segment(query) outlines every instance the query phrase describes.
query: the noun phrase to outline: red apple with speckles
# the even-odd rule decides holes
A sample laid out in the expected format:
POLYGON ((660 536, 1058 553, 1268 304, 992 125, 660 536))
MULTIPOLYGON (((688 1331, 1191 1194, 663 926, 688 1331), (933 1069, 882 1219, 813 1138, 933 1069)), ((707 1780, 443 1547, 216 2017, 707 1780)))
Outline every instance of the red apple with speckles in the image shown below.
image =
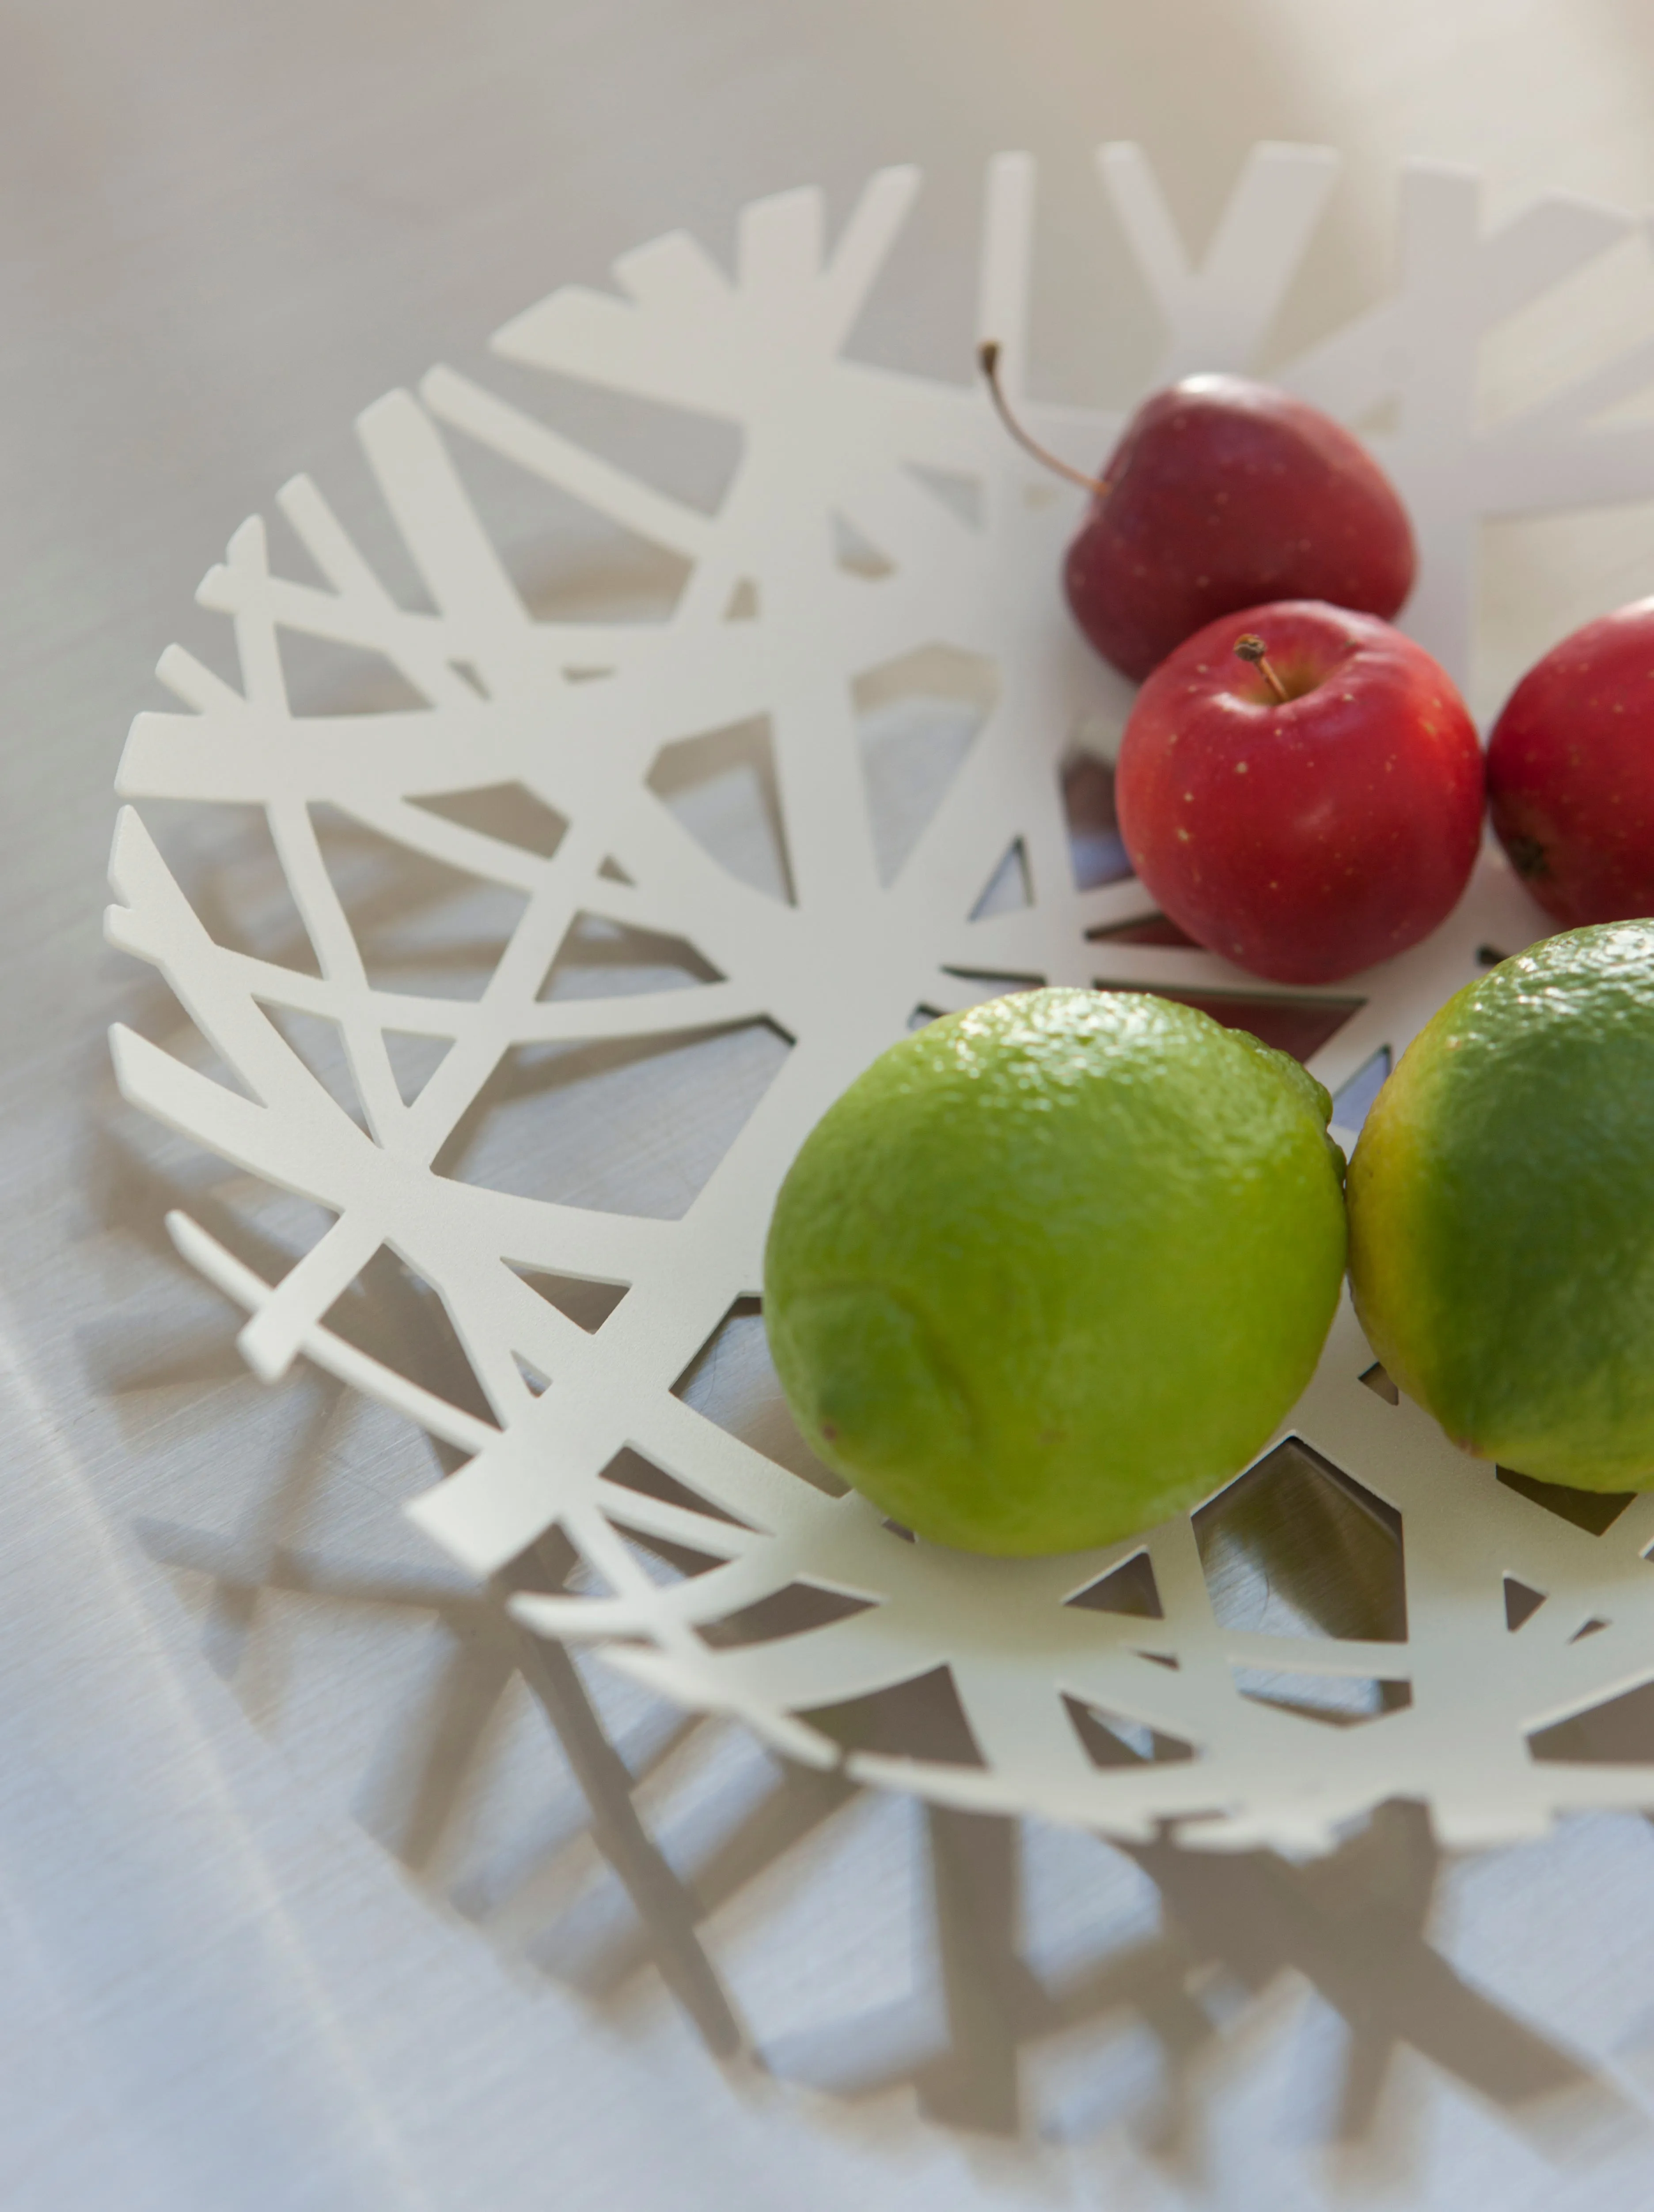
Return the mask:
POLYGON ((1255 607, 1210 623, 1176 650, 1145 683, 1123 733, 1115 785, 1121 835, 1140 878, 1166 914, 1198 943, 1268 980, 1304 985, 1333 982, 1406 950, 1443 922, 1461 896, 1478 853, 1484 797, 1483 759, 1473 723, 1451 680, 1427 653, 1384 621, 1323 603, 1295 601, 1255 607))
POLYGON ((1524 676, 1499 715, 1489 740, 1487 770, 1492 825, 1530 893, 1562 928, 1654 915, 1654 599, 1648 599, 1593 622, 1566 638, 1524 676))
POLYGON ((1220 615, 1282 599, 1317 599, 1387 618, 1401 610, 1414 581, 1415 549, 1408 514, 1387 477, 1359 440, 1322 410, 1283 391, 1229 374, 1195 374, 1150 397, 1130 420, 1098 479, 1089 478, 1037 445, 1012 415, 997 381, 998 347, 981 348, 982 365, 1002 420, 1027 449, 1095 495, 1065 560, 1065 591, 1076 621, 1097 650, 1128 678, 1140 680, 1186 638, 1220 615))

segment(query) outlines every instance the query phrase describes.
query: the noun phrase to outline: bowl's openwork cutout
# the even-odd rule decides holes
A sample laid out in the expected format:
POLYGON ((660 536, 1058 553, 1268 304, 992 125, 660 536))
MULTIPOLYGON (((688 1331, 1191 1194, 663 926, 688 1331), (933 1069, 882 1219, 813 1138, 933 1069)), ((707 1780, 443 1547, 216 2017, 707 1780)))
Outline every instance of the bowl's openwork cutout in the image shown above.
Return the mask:
MULTIPOLYGON (((1392 1796, 1425 1799, 1450 1843, 1514 1838, 1574 1806, 1654 1804, 1654 1766, 1580 1758, 1570 1719, 1654 1680, 1654 1495, 1578 1516, 1454 1452, 1426 1419, 1389 1390, 1345 1310, 1313 1384, 1260 1463, 1214 1503, 1105 1553, 989 1562, 924 1547, 723 1426, 680 1379, 759 1284, 761 1244, 776 1182, 815 1117, 863 1065, 915 1020, 1034 979, 1267 1001, 1330 1089, 1351 1101, 1479 960, 1531 939, 1538 916, 1493 856, 1450 923, 1412 954, 1331 992, 1269 990, 1159 930, 1106 836, 1073 836, 1074 732, 1117 720, 1126 692, 1072 636, 1054 581, 1075 507, 1006 441, 980 389, 873 368, 844 349, 919 185, 898 168, 878 174, 830 247, 820 193, 801 190, 747 208, 733 276, 681 234, 625 257, 614 295, 564 289, 505 326, 494 344, 510 361, 733 425, 740 456, 712 512, 668 495, 473 381, 441 368, 361 417, 361 447, 429 603, 398 599, 307 478, 278 500, 316 574, 275 574, 260 521, 246 523, 198 596, 234 623, 239 689, 174 647, 161 672, 186 711, 139 716, 124 756, 110 936, 161 970, 231 1082, 119 1030, 118 1074, 127 1097, 264 1183, 314 1202, 329 1224, 278 1281, 264 1279, 188 1217, 172 1217, 178 1249, 248 1313, 240 1346, 266 1378, 302 1355, 420 1423, 458 1464, 410 1509, 429 1534, 476 1574, 517 1583, 517 1615, 543 1634, 581 1640, 684 1705, 736 1714, 792 1756, 966 1807, 1038 1814, 1139 1838, 1171 1821, 1189 1842, 1319 1849, 1348 1818, 1392 1796), (745 1119, 675 1218, 489 1188, 448 1171, 454 1136, 514 1054, 733 1038, 745 1119), (660 621, 536 619, 483 523, 456 457, 479 449, 666 552, 684 580, 660 621), (348 832, 510 904, 477 990, 387 985, 325 831, 348 832), (261 809, 313 958, 294 966, 222 943, 188 900, 137 808, 160 799, 261 809), (478 1385, 472 1408, 399 1373, 328 1325, 337 1300, 386 1248, 439 1297, 478 1385), (728 866, 672 799, 669 748, 733 731, 763 774, 777 830, 770 877, 728 866), (904 696, 951 702, 946 786, 894 836, 867 731, 904 696), (360 649, 394 669, 406 703, 369 714, 296 712, 283 653, 304 637, 360 649), (676 947, 660 988, 546 988, 581 935, 676 947), (292 1040, 303 1021, 332 1025, 349 1080, 324 1081, 292 1040), (600 1291, 587 1311, 535 1288, 536 1273, 600 1291), (557 1530, 556 1587, 521 1565, 557 1530)), ((1475 428, 1478 350, 1487 331, 1627 237, 1632 217, 1554 198, 1488 231, 1473 177, 1424 166, 1404 175, 1394 290, 1276 378, 1372 435, 1416 519, 1423 574, 1407 626, 1460 674, 1469 651, 1476 532, 1483 518, 1654 497, 1654 430, 1595 419, 1650 380, 1654 344, 1635 345, 1494 430, 1475 428)), ((1251 364, 1303 258, 1337 165, 1317 149, 1257 149, 1202 262, 1192 264, 1135 148, 1102 153, 1104 188, 1171 335, 1160 375, 1251 364)), ((1033 167, 1009 156, 989 171, 979 319, 1023 388, 1033 167)), ((1085 465, 1104 453, 1119 418, 1024 402, 1037 430, 1085 465)))

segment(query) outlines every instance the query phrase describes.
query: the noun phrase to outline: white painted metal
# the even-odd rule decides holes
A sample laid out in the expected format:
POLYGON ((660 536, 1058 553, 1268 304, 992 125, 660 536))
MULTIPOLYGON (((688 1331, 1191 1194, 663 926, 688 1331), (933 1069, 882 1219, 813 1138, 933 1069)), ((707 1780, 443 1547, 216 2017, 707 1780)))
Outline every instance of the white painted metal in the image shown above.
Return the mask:
MULTIPOLYGON (((1391 1640, 1254 1630, 1217 1617, 1189 1517, 1105 1554, 1028 1562, 982 1562, 905 1541, 857 1498, 830 1495, 697 1413, 672 1388, 738 1300, 755 1293, 772 1194, 802 1137, 832 1097, 912 1020, 1031 978, 1258 995, 1260 986, 1203 951, 1091 936, 1146 912, 1129 877, 1077 889, 1060 771, 1078 742, 1100 743, 1128 695, 1073 637, 1055 580, 1076 507, 1006 441, 979 390, 868 367, 845 347, 919 184, 895 169, 876 176, 830 249, 819 194, 795 191, 746 210, 733 276, 678 234, 624 258, 617 295, 560 290, 497 335, 508 359, 735 425, 741 456, 715 512, 689 506, 574 444, 506 399, 442 368, 361 417, 362 447, 430 604, 394 599, 307 478, 278 499, 319 580, 275 574, 261 521, 244 524, 198 596, 234 623, 240 690, 174 647, 161 672, 187 711, 138 717, 123 761, 110 939, 157 966, 240 1091, 121 1029, 113 1047, 126 1096, 263 1182, 315 1201, 333 1222, 278 1283, 259 1278, 190 1218, 173 1217, 179 1250, 248 1313, 241 1349, 272 1379, 301 1353, 418 1421, 465 1462, 411 1509, 428 1533, 478 1577, 500 1573, 554 1526, 586 1563, 575 1589, 514 1601, 536 1630, 600 1644, 612 1662, 686 1705, 733 1712, 792 1755, 961 1806, 1025 1811, 1128 1835, 1310 1850, 1385 1797, 1426 1799, 1445 1841, 1481 1844, 1535 1832, 1568 1807, 1654 1804, 1654 1769, 1533 1758, 1529 1735, 1654 1677, 1654 1498, 1637 1500, 1601 1535, 1575 1527, 1453 1451, 1423 1414, 1362 1384, 1371 1358, 1344 1312, 1312 1387, 1284 1426, 1401 1516, 1407 1633, 1391 1640), (438 1170, 444 1147, 514 1051, 626 1038, 705 1036, 763 1023, 789 1047, 725 1158, 676 1219, 490 1191, 438 1170), (380 988, 318 838, 323 805, 415 857, 515 895, 521 910, 479 997, 380 988), (677 557, 686 580, 660 623, 536 619, 484 526, 455 457, 478 447, 677 557), (319 975, 216 943, 137 810, 161 799, 262 807, 319 975), (739 877, 696 840, 650 780, 664 746, 751 722, 768 738, 783 848, 771 889, 739 877), (328 1328, 329 1310, 382 1247, 437 1292, 481 1386, 486 1418, 399 1376, 328 1328), (894 868, 863 767, 865 727, 882 701, 943 692, 977 717, 946 793, 894 868), (981 1761, 844 1750, 807 1716, 946 1666, 981 1761), (542 996, 547 974, 581 917, 689 941, 713 979, 638 995, 542 996), (370 715, 295 712, 281 651, 297 635, 362 648, 387 660, 423 704, 370 715), (1341 1729, 1260 1693, 1238 1673, 1405 1684, 1411 1702, 1341 1729), (550 857, 424 803, 514 783, 569 824, 550 857), (871 1601, 827 1626, 728 1644, 702 1631, 800 1583, 871 1601), (1096 1765, 1067 1701, 1190 1747, 1195 1756, 1096 1765), (265 1009, 336 1024, 361 1112, 338 1103, 265 1009), (1158 1620, 1065 1604, 1146 1545, 1163 1612, 1158 1620), (593 1332, 530 1287, 522 1268, 627 1287, 593 1332), (404 1096, 389 1039, 415 1036, 442 1053, 421 1089, 404 1096), (614 1479, 620 1452, 641 1454, 690 1496, 647 1497, 614 1479), (638 1547, 654 1538, 713 1559, 708 1571, 663 1582, 638 1547), (1507 1575, 1546 1599, 1516 1631, 1506 1626, 1507 1575)), ((1424 565, 1407 626, 1463 672, 1481 518, 1654 496, 1654 428, 1591 420, 1651 377, 1651 340, 1491 432, 1475 427, 1477 351, 1486 331, 1630 234, 1630 216, 1557 198, 1485 232, 1472 176, 1425 166, 1405 175, 1395 292, 1278 378, 1371 432, 1414 514, 1424 565)), ((1336 164, 1320 149, 1260 147, 1201 265, 1191 265, 1140 154, 1110 147, 1101 176, 1167 326, 1170 368, 1249 367, 1304 251, 1336 164)), ((1310 1063, 1335 1091, 1407 1040, 1490 946, 1517 951, 1540 919, 1492 854, 1458 911, 1426 945, 1334 991, 1267 996, 1362 1001, 1310 1063)), ((979 315, 1021 391, 1034 179, 1029 161, 1003 157, 988 179, 979 315)), ((1083 464, 1102 458, 1117 420, 1023 403, 1037 429, 1083 464)))

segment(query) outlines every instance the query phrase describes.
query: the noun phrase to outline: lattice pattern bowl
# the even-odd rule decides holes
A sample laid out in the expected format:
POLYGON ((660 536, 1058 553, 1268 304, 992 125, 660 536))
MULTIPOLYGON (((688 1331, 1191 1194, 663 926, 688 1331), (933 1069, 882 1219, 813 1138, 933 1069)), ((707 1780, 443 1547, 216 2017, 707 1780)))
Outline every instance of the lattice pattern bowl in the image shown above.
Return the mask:
MULTIPOLYGON (((1654 1499, 1571 1502, 1464 1459, 1385 1383, 1346 1309, 1310 1389, 1256 1466, 1196 1512, 1096 1555, 995 1563, 916 1545, 810 1462, 766 1380, 754 1300, 772 1194, 805 1132, 852 1076, 916 1020, 1036 980, 1181 993, 1293 1045, 1355 1118, 1385 1065, 1478 962, 1530 941, 1541 919, 1491 852, 1456 915, 1414 952, 1331 992, 1260 988, 1158 924, 1113 837, 1105 753, 1128 695, 1073 638, 1054 582, 1076 507, 1005 440, 981 391, 859 362, 846 343, 919 185, 897 168, 876 175, 830 249, 815 191, 749 206, 733 275, 681 234, 627 255, 614 294, 561 289, 496 335, 506 362, 733 428, 739 457, 710 508, 674 495, 551 428, 541 414, 444 368, 360 418, 361 447, 424 599, 396 595, 308 478, 277 498, 313 574, 278 573, 262 521, 244 524, 198 596, 233 625, 239 684, 174 647, 160 672, 185 711, 139 716, 124 756, 109 935, 162 973, 217 1067, 118 1030, 113 1050, 126 1097, 271 1188, 311 1201, 319 1229, 272 1281, 188 1216, 172 1217, 179 1252, 247 1313, 240 1348, 266 1378, 302 1355, 423 1427, 453 1465, 410 1509, 423 1528, 543 1635, 577 1640, 686 1706, 734 1714, 790 1756, 963 1807, 1038 1814, 1124 1836, 1315 1850, 1384 1798, 1426 1800, 1446 1842, 1505 1840, 1577 1806, 1654 1805, 1654 1766, 1579 1757, 1573 1717, 1654 1681, 1654 1499), (552 487, 669 556, 677 586, 659 619, 605 619, 531 605, 467 485, 477 459, 528 485, 552 487), (147 823, 162 800, 262 813, 293 931, 254 949, 191 902, 147 823), (463 1352, 467 1388, 401 1370, 343 1325, 351 1285, 388 1251, 427 1289, 463 1352), (389 686, 374 713, 307 712, 290 677, 295 643, 370 655, 389 686), (542 1121, 540 1165, 503 1171, 484 1125, 501 1098, 542 1121), (570 1133, 611 1120, 626 1072, 614 1173, 576 1170, 570 1133)), ((1407 626, 1458 673, 1470 652, 1475 535, 1483 519, 1654 496, 1654 428, 1595 419, 1654 374, 1654 340, 1634 344, 1492 431, 1475 428, 1478 356, 1487 331, 1629 236, 1632 217, 1557 198, 1485 232, 1475 179, 1426 166, 1405 173, 1394 291, 1275 376, 1371 436, 1414 514, 1423 572, 1407 626)), ((1141 155, 1107 147, 1102 182, 1171 336, 1158 376, 1252 364, 1322 213, 1336 162, 1317 149, 1260 147, 1200 265, 1189 263, 1141 155)), ((1008 156, 989 172, 979 320, 1022 394, 1034 173, 1008 156)), ((1089 466, 1119 421, 1022 396, 1039 434, 1089 466)))

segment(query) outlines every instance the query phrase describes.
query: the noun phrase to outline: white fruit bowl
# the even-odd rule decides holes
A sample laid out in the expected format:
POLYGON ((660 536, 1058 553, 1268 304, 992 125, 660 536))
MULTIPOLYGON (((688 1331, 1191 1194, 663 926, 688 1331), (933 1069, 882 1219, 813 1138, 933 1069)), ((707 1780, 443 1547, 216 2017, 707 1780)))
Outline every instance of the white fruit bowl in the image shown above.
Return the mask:
MULTIPOLYGON (((138 717, 123 761, 110 938, 159 968, 229 1079, 123 1030, 113 1044, 125 1096, 272 1191, 312 1202, 286 1272, 268 1280, 190 1217, 172 1217, 178 1250, 248 1314, 240 1347, 267 1379, 301 1355, 424 1428, 455 1467, 410 1507, 420 1527, 541 1634, 576 1640, 684 1706, 736 1714, 785 1753, 959 1806, 1043 1814, 1121 1835, 1312 1850, 1383 1799, 1424 1799, 1449 1844, 1513 1838, 1578 1806, 1654 1806, 1654 1764, 1602 1761, 1578 1719, 1654 1679, 1654 1498, 1579 1506, 1465 1459, 1385 1384, 1346 1308, 1312 1385, 1256 1465, 1203 1508, 1106 1553, 998 1563, 913 1543, 811 1464, 776 1398, 752 1306, 773 1192, 805 1133, 850 1078, 916 1020, 1034 979, 1181 992, 1295 1035, 1347 1119, 1427 1015, 1485 961, 1542 934, 1542 918, 1492 854, 1451 921, 1407 957, 1327 992, 1267 988, 1158 929, 1097 801, 1127 692, 1073 635, 1055 581, 1078 506, 1007 441, 980 389, 869 367, 842 349, 918 190, 912 171, 878 174, 829 251, 819 193, 800 191, 746 209, 733 277, 680 234, 625 257, 616 295, 560 290, 497 334, 517 389, 540 371, 734 428, 740 454, 710 509, 671 496, 475 381, 441 368, 361 417, 361 447, 426 601, 394 595, 307 478, 278 495, 313 574, 277 574, 259 520, 246 523, 198 596, 234 623, 239 689, 174 647, 161 667, 185 711, 138 717), (526 492, 565 495, 670 557, 678 583, 663 617, 620 621, 537 607, 474 490, 477 465, 526 492), (155 801, 262 811, 275 856, 243 870, 240 934, 194 907, 145 822, 155 801), (458 1385, 352 1336, 350 1287, 391 1254, 458 1340, 458 1385), (307 711, 295 653, 322 642, 374 658, 377 712, 307 711)), ((1654 431, 1589 422, 1647 373, 1637 348, 1486 436, 1472 430, 1479 349, 1487 330, 1630 234, 1634 217, 1555 199, 1484 235, 1473 179, 1422 167, 1405 174, 1395 292, 1274 378, 1356 425, 1389 411, 1376 447, 1414 515, 1423 567, 1405 626, 1462 677, 1482 518, 1654 496, 1654 431)), ((1201 266, 1189 266, 1141 155, 1103 153, 1103 182, 1171 336, 1160 375, 1250 366, 1304 251, 1336 164, 1317 149, 1258 149, 1201 266)), ((988 178, 979 313, 1020 393, 1033 191, 1031 164, 1005 157, 988 178)), ((1104 453, 1119 418, 1033 404, 1035 430, 1082 465, 1104 453)))

